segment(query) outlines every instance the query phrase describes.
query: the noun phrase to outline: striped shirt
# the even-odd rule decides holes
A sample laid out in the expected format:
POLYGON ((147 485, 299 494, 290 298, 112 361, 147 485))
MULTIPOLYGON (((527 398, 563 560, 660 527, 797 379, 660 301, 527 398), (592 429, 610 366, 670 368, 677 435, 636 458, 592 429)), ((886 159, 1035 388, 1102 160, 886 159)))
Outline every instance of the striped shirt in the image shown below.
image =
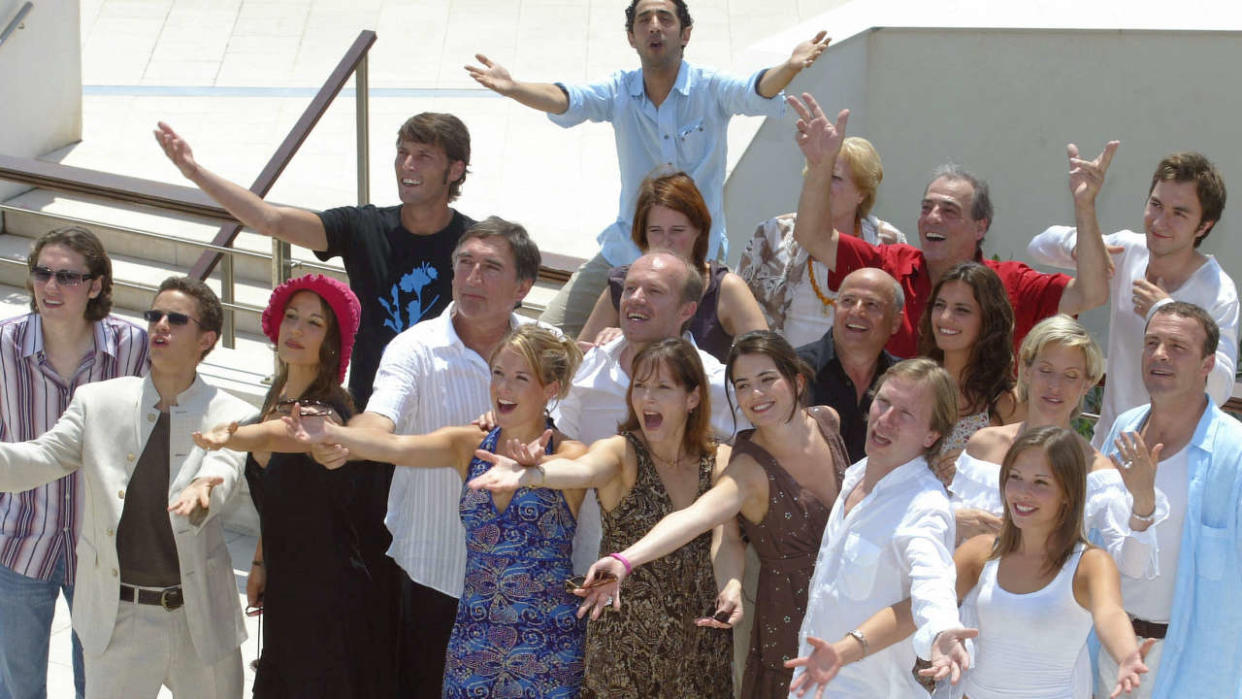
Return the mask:
MULTIPOLYGON (((82 384, 120 377, 144 375, 147 370, 147 336, 145 330, 112 315, 94 324, 94 344, 68 383, 58 375, 44 354, 41 318, 36 312, 0 321, 0 442, 21 442, 35 439, 53 426, 68 406, 76 388, 82 384)), ((18 493, 0 493, 0 564, 22 575, 44 581, 50 580, 57 563, 63 561, 67 584, 73 585, 76 569, 76 542, 80 532, 82 511, 80 474, 76 472, 48 484, 18 493)))
MULTIPOLYGON (((451 322, 455 305, 451 303, 440 316, 417 323, 394 338, 385 348, 366 410, 392 419, 397 434, 422 435, 447 426, 467 424, 490 409, 490 369, 486 360, 462 342, 451 322)), ((388 553, 413 581, 458 599, 462 594, 466 566, 466 534, 458 511, 463 481, 453 468, 396 468, 391 482, 385 523, 394 537, 388 553)), ((512 314, 511 327, 534 321, 512 314)))

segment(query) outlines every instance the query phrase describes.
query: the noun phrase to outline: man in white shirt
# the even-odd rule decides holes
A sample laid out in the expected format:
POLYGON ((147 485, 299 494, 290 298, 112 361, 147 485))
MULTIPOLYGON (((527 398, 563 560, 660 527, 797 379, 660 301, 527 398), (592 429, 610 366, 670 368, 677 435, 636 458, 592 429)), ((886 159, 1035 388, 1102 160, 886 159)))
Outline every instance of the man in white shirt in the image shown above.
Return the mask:
MULTIPOLYGON (((1155 309, 1174 300, 1190 302, 1207 310, 1221 331, 1214 367, 1208 381, 1208 393, 1219 406, 1232 394, 1237 355, 1239 305, 1235 284, 1213 257, 1197 250, 1222 215, 1226 197, 1222 175, 1212 163, 1196 152, 1173 153, 1160 161, 1152 177, 1144 213, 1144 234, 1124 230, 1105 236, 1115 270, 1110 281, 1112 301, 1107 352, 1108 366, 1100 418, 1093 443, 1099 449, 1118 414, 1148 402, 1140 372, 1138 346, 1155 309)), ((1036 262, 1073 268, 1078 229, 1099 236, 1093 196, 1086 198, 1075 192, 1076 227, 1052 226, 1033 239, 1027 249, 1036 262)), ((1094 186, 1096 192, 1103 180, 1103 170, 1094 186)))
POLYGON ((791 689, 805 692, 809 685, 831 681, 830 696, 859 698, 928 696, 912 675, 916 655, 929 659, 932 642, 940 632, 959 628, 954 564, 951 555, 955 535, 954 522, 945 490, 928 466, 927 455, 935 453, 957 419, 956 388, 950 376, 934 362, 920 358, 894 364, 881 379, 870 408, 866 446, 867 457, 848 468, 823 537, 811 583, 807 611, 800 631, 799 664, 807 666, 806 672, 795 677, 791 689), (876 611, 910 597, 917 630, 912 639, 869 653, 868 640, 857 627, 876 611), (834 678, 822 671, 833 663, 826 658, 824 638, 841 638, 850 636, 860 645, 863 659, 841 668, 834 678))
MULTIPOLYGON (((445 426, 465 424, 489 409, 490 354, 509 329, 528 320, 513 313, 537 278, 541 254, 522 226, 492 216, 464 232, 453 254, 452 302, 441 316, 421 322, 397 335, 385 349, 366 410, 352 419, 349 426, 403 434, 424 434, 445 426)), ((394 537, 388 553, 402 569, 400 598, 399 679, 401 696, 439 696, 447 647, 465 574, 465 534, 457 512, 462 483, 454 469, 397 468, 392 481, 385 523, 394 537)))
MULTIPOLYGON (((1204 392, 1213 374, 1220 334, 1207 310, 1179 301, 1157 307, 1146 327, 1141 353, 1142 381, 1151 402, 1119 415, 1105 441, 1107 452, 1121 468, 1155 458, 1154 486, 1167 496, 1169 506, 1166 518, 1146 504, 1133 505, 1131 528, 1154 527, 1158 546, 1158 571, 1149 577, 1121 576, 1122 596, 1138 637, 1158 639, 1145 657, 1149 672, 1133 695, 1140 697, 1242 697, 1242 599, 1238 594, 1242 565, 1242 423, 1222 412, 1204 392)), ((1099 678, 1115 678, 1116 666, 1106 652, 1099 655, 1099 678)))

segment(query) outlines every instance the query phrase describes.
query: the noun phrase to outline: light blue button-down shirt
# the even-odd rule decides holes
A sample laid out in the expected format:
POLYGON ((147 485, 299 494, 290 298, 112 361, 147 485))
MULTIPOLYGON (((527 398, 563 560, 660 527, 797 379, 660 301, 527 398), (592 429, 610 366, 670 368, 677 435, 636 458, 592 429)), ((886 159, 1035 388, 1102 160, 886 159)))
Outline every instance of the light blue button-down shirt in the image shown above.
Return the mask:
POLYGON ((605 81, 584 85, 559 84, 569 96, 569 107, 564 114, 548 114, 552 122, 567 128, 587 120, 613 123, 621 180, 618 218, 598 236, 603 257, 612 265, 632 264, 641 254, 631 239, 632 220, 637 194, 642 180, 658 168, 682 169, 694 179, 713 218, 707 259, 723 259, 728 250, 723 205, 728 120, 735 114, 777 116, 784 113, 783 92, 772 98, 761 97, 756 88, 764 70, 745 79, 682 62, 673 89, 659 108, 646 96, 642 70, 619 71, 605 81))
MULTIPOLYGON (((1188 496, 1178 559, 1173 606, 1152 697, 1157 698, 1211 697, 1215 699, 1242 699, 1242 425, 1209 401, 1188 446, 1188 496)), ((1111 445, 1122 431, 1139 429, 1150 413, 1150 405, 1124 412, 1114 424, 1104 444, 1111 445)))

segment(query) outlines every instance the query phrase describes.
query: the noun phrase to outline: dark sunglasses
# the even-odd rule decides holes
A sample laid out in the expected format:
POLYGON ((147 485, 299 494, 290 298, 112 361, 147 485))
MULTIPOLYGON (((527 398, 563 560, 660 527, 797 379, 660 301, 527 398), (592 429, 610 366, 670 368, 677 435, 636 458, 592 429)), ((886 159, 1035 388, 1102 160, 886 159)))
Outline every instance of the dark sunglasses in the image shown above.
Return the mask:
POLYGON ((193 321, 197 324, 201 324, 198 320, 193 318, 189 315, 177 312, 169 312, 156 309, 151 309, 143 312, 143 317, 148 323, 155 324, 167 317, 170 325, 177 326, 185 326, 188 322, 193 321))
POLYGON ((95 278, 95 275, 88 273, 80 273, 67 270, 55 270, 42 266, 35 266, 30 273, 32 278, 39 283, 48 283, 54 276, 58 285, 68 287, 73 287, 77 286, 83 282, 95 278))

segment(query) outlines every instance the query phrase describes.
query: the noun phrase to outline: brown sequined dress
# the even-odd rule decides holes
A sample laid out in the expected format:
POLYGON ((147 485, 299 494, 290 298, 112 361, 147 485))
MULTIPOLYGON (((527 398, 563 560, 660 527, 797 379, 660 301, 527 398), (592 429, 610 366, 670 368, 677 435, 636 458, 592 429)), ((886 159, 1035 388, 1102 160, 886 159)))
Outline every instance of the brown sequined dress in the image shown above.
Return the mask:
MULTIPOLYGON (((717 590, 711 563, 709 531, 669 555, 637 568, 623 585, 621 612, 605 614, 588 625, 585 659, 585 681, 582 696, 615 699, 681 699, 685 697, 732 699, 733 689, 731 674, 732 636, 730 631, 697 627, 693 620, 710 614, 716 604, 717 590)), ((611 512, 602 512, 603 532, 600 552, 621 551, 637 540, 674 509, 644 443, 633 433, 623 433, 635 450, 637 459, 637 477, 633 487, 611 512)), ((714 453, 700 459, 697 497, 711 488, 714 453)))
MULTIPOLYGON (((797 656, 798 634, 807 606, 809 584, 832 503, 823 503, 809 490, 801 486, 767 450, 751 442, 754 430, 744 430, 737 435, 733 449, 733 455, 745 454, 753 458, 767 473, 769 493, 768 509, 763 521, 755 523, 739 515, 742 529, 755 548, 760 564, 754 616, 741 696, 750 699, 784 698, 788 696, 792 670, 784 668, 783 662, 797 656)), ((833 454, 836 488, 839 492, 844 471, 849 464, 836 416, 827 409, 811 408, 810 413, 816 420, 823 436, 833 454)))

